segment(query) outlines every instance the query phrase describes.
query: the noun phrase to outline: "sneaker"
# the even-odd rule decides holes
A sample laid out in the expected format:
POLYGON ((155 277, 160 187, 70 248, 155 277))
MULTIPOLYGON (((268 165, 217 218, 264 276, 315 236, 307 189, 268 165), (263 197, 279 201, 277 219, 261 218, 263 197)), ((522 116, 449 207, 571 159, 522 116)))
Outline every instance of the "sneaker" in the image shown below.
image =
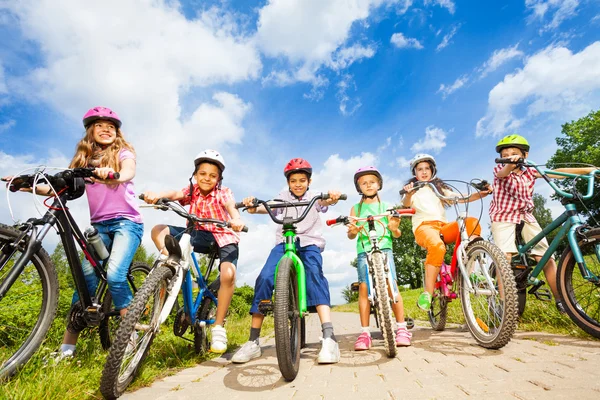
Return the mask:
POLYGON ((131 335, 126 348, 125 353, 125 357, 127 357, 134 353, 137 347, 138 333, 134 330, 131 335))
POLYGON ((261 356, 261 346, 254 341, 248 341, 234 354, 231 360, 234 363, 245 363, 253 359, 257 358, 261 356))
POLYGON ((355 341, 354 348, 355 351, 361 351, 370 349, 372 344, 372 339, 370 335, 366 332, 362 332, 355 341))
POLYGON ((211 343, 210 352, 222 354, 227 350, 227 336, 225 328, 221 327, 222 326, 214 325, 211 331, 212 335, 211 343))
POLYGON ((562 301, 563 300, 557 300, 555 303, 556 307, 560 314, 566 314, 566 309, 565 311, 564 305, 562 301))
POLYGON ((321 339, 322 343, 322 346, 318 356, 318 360, 317 360, 319 364, 325 364, 338 363, 341 357, 338 343, 330 337, 325 339, 321 339))
POLYGON ((66 350, 62 352, 60 351, 51 353, 49 358, 55 365, 65 360, 68 360, 74 358, 74 351, 72 350, 66 350))
POLYGON ((425 311, 429 311, 431 307, 432 297, 431 293, 426 292, 424 292, 419 295, 417 302, 417 306, 421 309, 425 311))
POLYGON ((412 333, 408 332, 407 328, 402 327, 397 329, 396 334, 395 342, 397 347, 404 346, 409 346, 411 345, 411 341, 412 333))

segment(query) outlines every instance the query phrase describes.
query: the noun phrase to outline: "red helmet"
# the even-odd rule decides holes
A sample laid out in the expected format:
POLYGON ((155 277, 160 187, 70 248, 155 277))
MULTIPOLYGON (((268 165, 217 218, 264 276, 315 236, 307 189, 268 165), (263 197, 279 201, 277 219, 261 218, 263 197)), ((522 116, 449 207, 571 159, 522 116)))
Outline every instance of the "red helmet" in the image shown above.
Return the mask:
POLYGON ((310 179, 312 172, 312 167, 309 162, 301 158, 294 158, 287 163, 284 169, 284 174, 287 180, 288 176, 293 173, 302 172, 306 173, 310 179))
POLYGON ((84 115, 83 120, 83 124, 86 129, 92 123, 97 120, 101 119, 108 120, 114 123, 117 129, 121 127, 122 123, 117 114, 110 109, 106 107, 99 106, 91 109, 84 115))

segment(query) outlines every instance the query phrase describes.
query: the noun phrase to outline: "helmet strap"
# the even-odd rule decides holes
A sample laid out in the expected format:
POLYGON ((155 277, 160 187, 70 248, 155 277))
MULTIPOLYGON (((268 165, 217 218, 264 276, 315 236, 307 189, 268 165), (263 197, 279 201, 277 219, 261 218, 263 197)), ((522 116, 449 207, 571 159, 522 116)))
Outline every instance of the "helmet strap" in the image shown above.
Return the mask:
POLYGON ((368 199, 372 199, 378 196, 378 195, 377 191, 375 194, 369 196, 365 194, 362 194, 363 198, 368 199))

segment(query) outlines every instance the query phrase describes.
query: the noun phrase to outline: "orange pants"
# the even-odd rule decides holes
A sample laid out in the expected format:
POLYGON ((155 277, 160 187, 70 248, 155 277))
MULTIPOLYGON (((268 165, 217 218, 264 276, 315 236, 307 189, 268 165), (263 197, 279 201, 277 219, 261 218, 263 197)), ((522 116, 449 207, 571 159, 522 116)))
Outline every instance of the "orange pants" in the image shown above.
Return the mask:
MULTIPOLYGON (((459 234, 459 228, 457 222, 426 221, 419 225, 415 232, 415 240, 417 244, 427 250, 427 254, 425 264, 440 267, 444 259, 446 251, 446 244, 455 242, 459 234), (443 241, 440 236, 443 235, 443 241)), ((481 232, 481 227, 477 218, 467 217, 465 220, 466 229, 469 236, 474 235, 479 236, 481 232)))

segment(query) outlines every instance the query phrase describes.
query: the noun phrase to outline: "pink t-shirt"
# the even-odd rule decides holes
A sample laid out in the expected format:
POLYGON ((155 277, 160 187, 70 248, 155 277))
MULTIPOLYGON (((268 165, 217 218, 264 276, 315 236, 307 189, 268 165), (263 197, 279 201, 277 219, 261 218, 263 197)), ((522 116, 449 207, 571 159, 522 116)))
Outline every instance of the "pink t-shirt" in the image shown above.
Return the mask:
MULTIPOLYGON (((92 223, 104 221, 116 218, 125 218, 137 223, 142 223, 143 221, 136 201, 133 181, 123 182, 116 186, 99 183, 90 184, 86 185, 86 192, 88 199, 90 214, 90 218, 92 223)), ((126 149, 122 149, 119 155, 119 161, 121 162, 126 159, 135 159, 134 153, 126 149)))

